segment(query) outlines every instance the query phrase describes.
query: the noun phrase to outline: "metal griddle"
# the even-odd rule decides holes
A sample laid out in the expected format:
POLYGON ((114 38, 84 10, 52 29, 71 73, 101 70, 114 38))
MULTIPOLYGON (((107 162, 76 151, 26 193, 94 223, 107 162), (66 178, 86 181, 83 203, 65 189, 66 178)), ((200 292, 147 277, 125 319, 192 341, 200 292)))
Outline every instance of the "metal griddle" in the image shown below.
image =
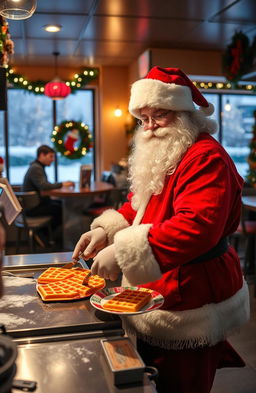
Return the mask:
MULTIPOLYGON (((103 351, 100 343, 100 339, 94 339, 86 340, 82 339, 80 340, 52 342, 38 344, 18 345, 17 372, 15 378, 32 380, 37 382, 37 386, 36 393, 103 393, 152 393, 156 392, 154 386, 145 375, 143 383, 139 384, 131 384, 118 387, 112 384, 108 368, 103 355, 103 351)), ((13 388, 11 393, 19 393, 21 392, 13 388)))
MULTIPOLYGON (((123 334, 120 317, 94 309, 91 305, 88 298, 82 300, 59 302, 43 302, 36 290, 36 280, 27 278, 24 286, 24 278, 20 278, 23 285, 17 286, 11 286, 12 277, 4 276, 4 281, 8 284, 4 290, 4 296, 0 301, 0 313, 2 313, 10 319, 9 324, 5 323, 9 335, 17 341, 26 342, 28 338, 38 342, 48 341, 49 337, 54 335, 56 341, 64 338, 69 340, 78 337, 96 337, 110 335, 123 334), (12 296, 19 297, 22 304, 22 299, 30 299, 22 305, 14 306, 18 303, 11 303, 12 296), (18 322, 15 326, 15 317, 18 322), (8 305, 4 305, 7 301, 8 305)), ((3 273, 7 271, 17 276, 24 277, 33 276, 37 277, 46 269, 51 266, 61 266, 64 264, 55 264, 30 265, 6 267, 3 269, 3 273)))

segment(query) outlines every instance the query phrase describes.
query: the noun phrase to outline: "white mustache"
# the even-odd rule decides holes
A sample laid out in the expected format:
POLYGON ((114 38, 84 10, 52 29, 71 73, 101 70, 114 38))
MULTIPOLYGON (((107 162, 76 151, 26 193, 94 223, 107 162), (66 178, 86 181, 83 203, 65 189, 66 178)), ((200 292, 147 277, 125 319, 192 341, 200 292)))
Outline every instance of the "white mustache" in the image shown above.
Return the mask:
POLYGON ((162 138, 169 134, 170 134, 170 127, 160 127, 155 130, 150 130, 142 131, 142 135, 143 139, 149 140, 150 138, 155 137, 162 138))

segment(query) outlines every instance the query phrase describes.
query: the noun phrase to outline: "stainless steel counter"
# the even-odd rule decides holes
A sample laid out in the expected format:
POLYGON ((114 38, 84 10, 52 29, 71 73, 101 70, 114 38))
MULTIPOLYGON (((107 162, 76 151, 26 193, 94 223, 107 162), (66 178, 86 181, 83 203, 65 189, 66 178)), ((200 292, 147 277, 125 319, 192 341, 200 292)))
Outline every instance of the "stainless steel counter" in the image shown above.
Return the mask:
MULTIPOLYGON (((33 380, 37 382, 36 393, 103 393, 155 393, 154 386, 145 374, 143 383, 118 387, 113 384, 108 367, 103 356, 103 350, 100 344, 100 340, 112 336, 119 337, 124 334, 120 317, 94 309, 91 305, 88 298, 83 300, 47 303, 42 301, 36 290, 36 277, 49 266, 60 266, 71 260, 71 253, 62 253, 4 256, 3 279, 4 279, 4 295, 0 301, 0 322, 5 324, 8 333, 18 345, 17 371, 15 379, 22 379, 33 380)), ((19 393, 17 389, 12 389, 12 393, 19 393)), ((117 283, 110 283, 115 287, 117 283)))
POLYGON ((68 262, 70 262, 72 257, 72 252, 60 252, 56 253, 51 253, 31 254, 9 255, 4 256, 3 259, 3 266, 5 267, 20 266, 24 266, 38 264, 58 264, 68 262))
MULTIPOLYGON (((103 352, 99 339, 91 339, 89 340, 78 340, 58 342, 50 342, 42 344, 37 344, 21 345, 18 347, 17 370, 16 379, 25 379, 32 380, 37 382, 37 388, 36 393, 120 393, 155 393, 154 386, 145 375, 143 384, 123 385, 119 387, 112 384, 111 380, 110 371, 103 356, 103 352)), ((12 393, 19 393, 17 389, 12 389, 12 393)))
POLYGON ((62 302, 43 302, 36 290, 36 279, 48 266, 62 266, 64 262, 70 261, 70 255, 65 255, 55 254, 38 254, 26 256, 17 256, 16 260, 9 257, 5 261, 3 272, 4 296, 0 300, 1 322, 4 323, 9 334, 14 338, 26 338, 66 334, 70 339, 70 334, 78 332, 84 335, 90 332, 90 336, 100 336, 108 330, 118 329, 118 335, 122 329, 121 321, 119 317, 113 314, 105 313, 92 307, 88 298, 62 302))

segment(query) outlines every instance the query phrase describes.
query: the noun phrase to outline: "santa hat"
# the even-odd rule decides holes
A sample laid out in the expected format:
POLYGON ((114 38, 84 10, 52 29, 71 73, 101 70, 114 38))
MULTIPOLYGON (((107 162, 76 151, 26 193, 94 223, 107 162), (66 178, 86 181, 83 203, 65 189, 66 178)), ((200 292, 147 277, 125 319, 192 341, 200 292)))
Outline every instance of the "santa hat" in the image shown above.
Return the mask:
POLYGON ((155 65, 149 72, 144 79, 138 80, 132 85, 129 106, 129 110, 131 114, 140 119, 140 109, 147 107, 151 107, 165 109, 169 109, 175 111, 195 111, 196 109, 194 103, 200 106, 200 109, 209 117, 214 111, 214 106, 205 99, 201 93, 180 68, 162 68, 155 65))

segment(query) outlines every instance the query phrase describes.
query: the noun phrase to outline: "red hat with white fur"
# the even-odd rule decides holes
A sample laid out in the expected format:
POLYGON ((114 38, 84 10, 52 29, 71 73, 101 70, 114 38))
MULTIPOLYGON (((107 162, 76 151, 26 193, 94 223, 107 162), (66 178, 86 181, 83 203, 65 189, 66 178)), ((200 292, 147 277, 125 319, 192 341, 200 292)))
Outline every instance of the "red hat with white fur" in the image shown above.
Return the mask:
POLYGON ((212 115, 214 111, 214 106, 205 99, 201 93, 181 69, 177 68, 162 68, 155 65, 149 72, 144 79, 138 80, 132 85, 129 106, 129 110, 131 114, 138 118, 140 117, 140 109, 146 107, 150 107, 173 110, 174 111, 195 111, 196 109, 194 103, 200 106, 200 109, 208 116, 212 115))

